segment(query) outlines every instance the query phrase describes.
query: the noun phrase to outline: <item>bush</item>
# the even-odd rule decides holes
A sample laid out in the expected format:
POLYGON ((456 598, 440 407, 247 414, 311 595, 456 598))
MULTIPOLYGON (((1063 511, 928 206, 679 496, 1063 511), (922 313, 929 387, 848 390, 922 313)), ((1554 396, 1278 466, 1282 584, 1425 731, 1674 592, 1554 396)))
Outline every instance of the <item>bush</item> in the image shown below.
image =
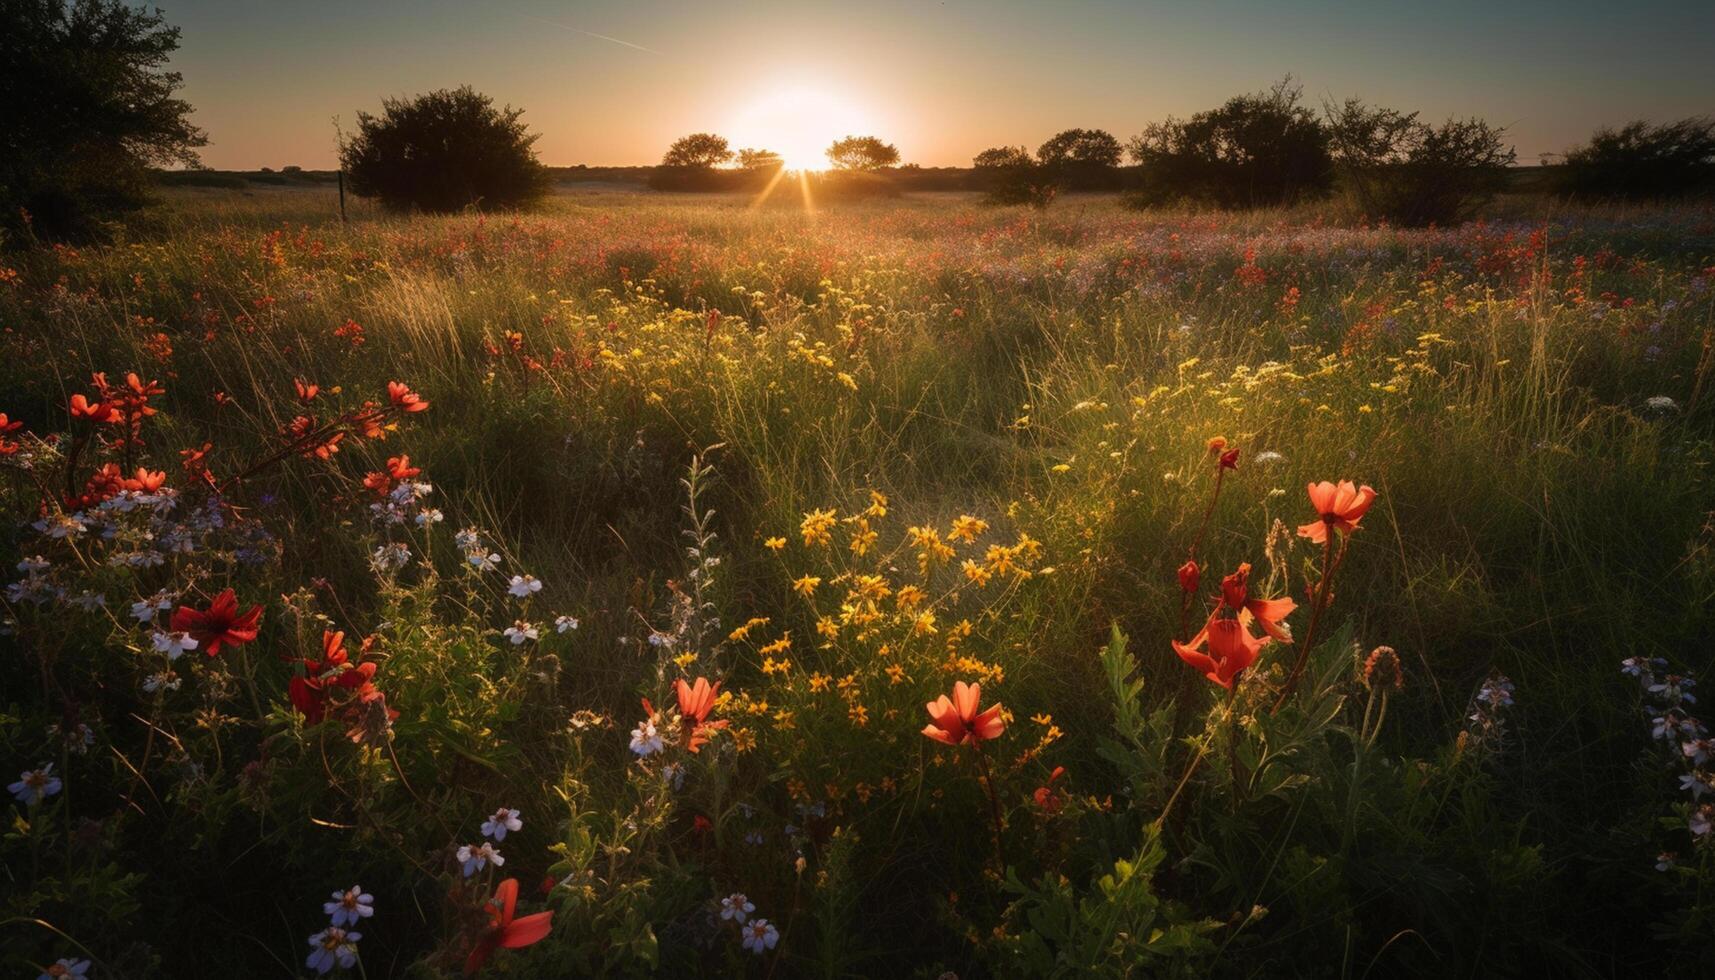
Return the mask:
POLYGON ((974 184, 986 192, 986 199, 993 204, 1029 204, 1040 209, 1050 205, 1058 189, 1055 173, 1048 168, 1038 164, 1024 147, 997 147, 980 152, 973 160, 974 184))
POLYGON ((533 154, 536 138, 520 120, 523 109, 495 108, 492 99, 466 86, 451 90, 440 90, 411 99, 384 99, 381 117, 360 112, 358 136, 340 146, 340 157, 355 195, 378 198, 388 209, 448 213, 469 207, 516 208, 536 203, 548 190, 547 172, 533 154))
POLYGON ((874 171, 897 165, 900 159, 900 154, 896 147, 873 136, 848 136, 834 142, 825 153, 836 169, 850 171, 874 171))
POLYGON ((1333 179, 1328 133, 1310 109, 1301 104, 1301 89, 1286 78, 1267 92, 1235 97, 1218 109, 1198 113, 1183 121, 1172 119, 1149 127, 1130 142, 1128 149, 1142 170, 1143 189, 1132 199, 1135 204, 1161 204, 1181 197, 1230 208, 1286 205, 1325 194, 1333 179))
POLYGON ((1122 148, 1118 140, 1104 130, 1068 129, 1043 142, 1036 153, 1041 166, 1052 173, 1057 183, 1072 189, 1090 190, 1111 189, 1118 185, 1118 166, 1122 157, 1122 148))
POLYGON ((1595 132, 1588 143, 1567 151, 1563 164, 1556 169, 1557 183, 1565 193, 1586 197, 1642 199, 1678 197, 1715 189, 1715 118, 1693 118, 1656 126, 1637 120, 1616 130, 1604 128, 1595 132))
POLYGON ((1437 127, 1418 121, 1417 114, 1367 106, 1354 98, 1337 107, 1328 107, 1328 126, 1338 171, 1345 187, 1367 215, 1409 227, 1453 223, 1470 217, 1505 181, 1506 171, 1516 158, 1514 151, 1502 143, 1503 130, 1478 119, 1450 120, 1437 127))
POLYGON ((173 96, 182 83, 181 76, 164 68, 179 42, 179 29, 168 26, 158 12, 135 9, 119 0, 36 0, 0 5, 0 114, 0 238, 32 234, 52 240, 94 237, 101 223, 146 203, 152 166, 197 164, 194 148, 206 144, 205 135, 190 123, 191 105, 173 96))

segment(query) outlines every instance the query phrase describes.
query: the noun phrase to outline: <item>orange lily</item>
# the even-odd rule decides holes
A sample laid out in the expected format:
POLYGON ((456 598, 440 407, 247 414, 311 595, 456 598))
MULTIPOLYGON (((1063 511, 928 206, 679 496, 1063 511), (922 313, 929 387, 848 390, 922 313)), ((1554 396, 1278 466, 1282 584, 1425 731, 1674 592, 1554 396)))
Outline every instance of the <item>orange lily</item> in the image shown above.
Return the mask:
POLYGON ((980 696, 980 684, 959 681, 955 683, 952 700, 942 694, 936 701, 925 704, 932 722, 921 731, 925 736, 948 745, 975 744, 998 737, 1005 731, 1005 723, 1000 717, 1003 707, 999 702, 979 714, 980 696))
POLYGON ((1173 648, 1183 661, 1202 672, 1207 679, 1230 690, 1239 674, 1251 666, 1260 652, 1272 640, 1267 637, 1253 637, 1238 619, 1217 618, 1211 621, 1189 644, 1173 641, 1173 648))
POLYGON ((520 948, 534 944, 547 936, 551 929, 553 911, 546 911, 514 919, 518 887, 516 879, 509 878, 500 883, 487 907, 490 920, 489 926, 467 958, 465 969, 467 976, 478 972, 497 948, 520 948))

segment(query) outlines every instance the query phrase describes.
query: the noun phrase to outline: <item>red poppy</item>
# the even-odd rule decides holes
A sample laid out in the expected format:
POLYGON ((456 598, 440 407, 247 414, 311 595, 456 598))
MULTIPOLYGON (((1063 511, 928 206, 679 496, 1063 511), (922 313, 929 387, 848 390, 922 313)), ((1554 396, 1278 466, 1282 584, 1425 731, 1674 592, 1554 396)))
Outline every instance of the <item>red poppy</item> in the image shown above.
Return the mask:
POLYGON ((304 659, 305 676, 290 679, 288 692, 294 707, 306 716, 307 721, 313 725, 325 719, 331 695, 338 689, 354 690, 361 699, 375 690, 372 681, 377 666, 372 662, 350 664, 348 654, 343 645, 344 632, 324 631, 322 660, 318 661, 304 659))
POLYGON ((546 911, 514 919, 518 887, 516 879, 509 878, 498 884, 493 898, 486 907, 490 920, 489 925, 467 958, 465 969, 466 975, 475 975, 497 948, 522 948, 538 942, 550 933, 553 911, 546 911))
POLYGON ((206 611, 182 605, 171 615, 170 626, 172 630, 187 633, 198 642, 200 648, 210 656, 217 655, 223 645, 234 647, 256 640, 262 608, 259 604, 254 606, 240 614, 234 591, 228 588, 215 597, 206 611))
POLYGON ((725 720, 706 722, 707 717, 712 709, 720 686, 718 681, 711 685, 705 677, 698 677, 692 686, 681 679, 675 680, 675 688, 687 749, 695 754, 708 741, 707 732, 728 727, 725 720))
POLYGON ((979 714, 980 696, 980 684, 959 681, 955 683, 952 700, 942 694, 936 701, 925 704, 932 722, 921 731, 925 736, 948 745, 959 745, 970 741, 973 745, 1000 736, 1006 728, 1000 716, 1003 707, 999 702, 979 714))
POLYGON ((387 385, 390 402, 396 407, 408 413, 420 412, 429 408, 431 403, 416 394, 404 383, 390 380, 387 385))
POLYGON ((1269 643, 1271 639, 1253 637, 1238 619, 1217 618, 1210 621, 1200 633, 1188 644, 1173 641, 1174 651, 1187 663, 1201 671, 1207 679, 1231 690, 1235 679, 1240 673, 1252 665, 1261 649, 1269 643), (1206 645, 1207 653, 1200 649, 1206 645))
POLYGON ((1288 597, 1270 600, 1251 598, 1248 594, 1248 576, 1251 570, 1250 563, 1242 563, 1235 572, 1223 578, 1221 586, 1224 605, 1243 618, 1247 616, 1255 619, 1266 634, 1284 644, 1292 642, 1291 630, 1283 621, 1296 607, 1296 603, 1288 597))
POLYGON ((1307 488, 1310 502, 1319 515, 1319 519, 1298 527, 1298 534, 1319 544, 1326 541, 1329 528, 1335 528, 1344 533, 1355 531, 1360 520, 1371 506, 1377 494, 1370 486, 1356 487, 1352 481, 1324 482, 1309 484, 1307 488))

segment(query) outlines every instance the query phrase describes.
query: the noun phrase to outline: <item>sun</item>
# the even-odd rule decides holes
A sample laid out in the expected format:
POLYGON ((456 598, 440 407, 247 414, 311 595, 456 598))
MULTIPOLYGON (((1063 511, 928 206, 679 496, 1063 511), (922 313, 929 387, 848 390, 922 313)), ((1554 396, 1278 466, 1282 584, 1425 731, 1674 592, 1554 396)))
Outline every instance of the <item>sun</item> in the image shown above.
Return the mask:
POLYGON ((786 169, 802 171, 820 171, 829 166, 825 151, 836 140, 849 135, 864 135, 870 128, 869 115, 851 102, 813 85, 790 83, 771 88, 744 106, 725 130, 733 147, 769 150, 779 154, 786 169))

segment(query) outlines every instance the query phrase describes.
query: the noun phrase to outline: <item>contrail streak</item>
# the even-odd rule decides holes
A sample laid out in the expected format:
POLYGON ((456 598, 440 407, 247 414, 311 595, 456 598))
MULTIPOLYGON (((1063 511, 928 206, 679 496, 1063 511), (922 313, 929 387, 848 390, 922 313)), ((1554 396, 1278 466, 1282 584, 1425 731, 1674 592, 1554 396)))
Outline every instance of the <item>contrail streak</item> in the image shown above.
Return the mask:
POLYGON ((526 14, 525 18, 556 28, 581 34, 643 52, 659 56, 665 56, 662 52, 618 38, 586 30, 571 27, 526 14))

